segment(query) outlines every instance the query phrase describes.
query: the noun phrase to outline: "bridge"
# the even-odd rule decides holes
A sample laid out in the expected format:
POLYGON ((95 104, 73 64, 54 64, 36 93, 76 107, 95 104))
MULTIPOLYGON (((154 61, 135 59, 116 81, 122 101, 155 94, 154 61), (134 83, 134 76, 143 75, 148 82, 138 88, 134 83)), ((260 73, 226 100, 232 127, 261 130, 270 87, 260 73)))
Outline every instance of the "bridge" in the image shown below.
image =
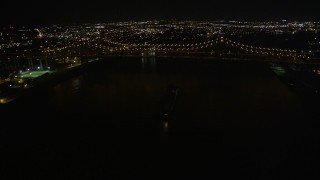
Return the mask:
POLYGON ((73 44, 67 47, 55 49, 46 49, 41 51, 49 56, 69 51, 70 53, 70 49, 74 49, 74 55, 87 56, 95 56, 118 55, 140 55, 143 53, 153 53, 159 56, 170 56, 201 55, 211 57, 223 57, 244 58, 251 57, 256 58, 266 59, 275 60, 298 63, 301 62, 307 62, 311 59, 305 54, 300 54, 294 50, 276 48, 260 47, 255 46, 234 41, 221 36, 217 36, 214 38, 210 38, 205 41, 196 43, 182 43, 178 44, 160 43, 150 43, 146 42, 140 43, 123 43, 106 39, 100 39, 100 41, 92 40, 84 42, 73 44), (82 48, 83 51, 80 54, 78 50, 82 48), (86 47, 84 51, 82 47, 86 47))
POLYGON ((152 54, 161 57, 175 56, 182 57, 199 57, 214 58, 239 60, 242 59, 249 59, 255 61, 265 61, 297 63, 318 63, 318 61, 311 59, 305 54, 301 54, 294 50, 276 48, 260 47, 231 40, 221 35, 217 35, 214 37, 207 38, 203 41, 194 43, 166 43, 159 41, 159 37, 157 37, 158 43, 153 43, 154 40, 139 43, 129 42, 124 43, 122 42, 112 40, 106 37, 103 38, 99 37, 95 39, 81 39, 60 47, 49 46, 41 48, 39 52, 2 53, 0 54, 0 58, 10 60, 22 59, 28 62, 28 66, 34 69, 34 60, 42 70, 44 67, 48 67, 48 61, 64 61, 68 57, 75 57, 85 62, 86 59, 98 57, 121 56, 136 56, 138 57, 147 54, 152 54))

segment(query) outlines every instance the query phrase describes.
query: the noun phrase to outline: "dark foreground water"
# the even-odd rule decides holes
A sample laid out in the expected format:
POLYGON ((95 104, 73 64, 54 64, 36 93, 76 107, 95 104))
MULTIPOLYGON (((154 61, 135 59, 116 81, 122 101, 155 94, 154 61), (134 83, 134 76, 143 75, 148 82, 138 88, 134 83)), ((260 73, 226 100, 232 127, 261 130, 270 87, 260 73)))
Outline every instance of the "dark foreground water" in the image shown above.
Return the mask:
POLYGON ((271 72, 267 65, 247 62, 224 62, 205 60, 167 59, 150 60, 132 59, 113 59, 91 64, 86 71, 58 84, 52 89, 48 89, 16 102, 8 107, 2 108, 1 119, 0 179, 209 179, 228 179, 232 178, 259 179, 308 179, 318 177, 320 168, 319 159, 319 128, 316 117, 309 108, 310 104, 292 91, 271 72), (169 118, 163 119, 160 115, 166 89, 170 84, 179 88, 175 109, 169 118))

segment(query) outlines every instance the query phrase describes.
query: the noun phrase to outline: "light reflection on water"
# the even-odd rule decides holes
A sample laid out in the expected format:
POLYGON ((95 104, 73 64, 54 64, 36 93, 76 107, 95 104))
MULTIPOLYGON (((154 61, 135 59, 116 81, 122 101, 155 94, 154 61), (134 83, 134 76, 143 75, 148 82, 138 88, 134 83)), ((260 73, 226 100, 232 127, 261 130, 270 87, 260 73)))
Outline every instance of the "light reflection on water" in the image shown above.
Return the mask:
POLYGON ((164 120, 160 122, 161 127, 162 135, 165 137, 169 136, 169 122, 165 120, 164 120))
POLYGON ((72 90, 73 94, 78 95, 80 93, 81 87, 81 80, 77 78, 78 79, 73 79, 72 83, 72 87, 73 89, 72 90))

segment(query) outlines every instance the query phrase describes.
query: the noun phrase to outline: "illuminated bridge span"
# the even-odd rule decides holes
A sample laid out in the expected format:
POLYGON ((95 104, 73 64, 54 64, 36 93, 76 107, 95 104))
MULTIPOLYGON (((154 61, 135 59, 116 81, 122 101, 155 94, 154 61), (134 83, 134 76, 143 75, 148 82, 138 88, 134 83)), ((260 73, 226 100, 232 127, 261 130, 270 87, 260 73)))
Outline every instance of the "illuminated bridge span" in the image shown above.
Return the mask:
MULTIPOLYGON (((202 42, 192 43, 152 43, 148 42, 140 43, 123 43, 110 40, 106 38, 86 39, 78 40, 60 47, 43 47, 40 52, 31 52, 19 54, 19 57, 32 58, 42 58, 61 59, 69 57, 99 57, 117 55, 127 55, 140 56, 143 54, 155 54, 158 56, 199 56, 199 55, 207 57, 223 57, 237 59, 243 59, 250 58, 254 60, 276 60, 288 62, 301 63, 311 62, 309 57, 294 50, 274 48, 259 47, 234 41, 221 36, 216 36, 215 38, 207 39, 202 42)), ((11 54, 2 54, 2 56, 13 57, 13 58, 18 57, 15 53, 11 54)), ((161 42, 161 38, 157 38, 158 42, 161 42)))
POLYGON ((181 44, 156 44, 148 43, 132 44, 128 44, 116 42, 105 40, 105 45, 97 44, 92 45, 93 48, 97 48, 106 52, 121 53, 129 53, 154 52, 158 54, 185 54, 205 52, 210 53, 216 53, 241 54, 246 54, 278 58, 285 58, 294 60, 301 59, 308 59, 307 55, 299 54, 294 50, 291 50, 274 48, 270 48, 258 47, 246 44, 236 42, 220 36, 214 39, 208 40, 204 42, 199 43, 181 44))

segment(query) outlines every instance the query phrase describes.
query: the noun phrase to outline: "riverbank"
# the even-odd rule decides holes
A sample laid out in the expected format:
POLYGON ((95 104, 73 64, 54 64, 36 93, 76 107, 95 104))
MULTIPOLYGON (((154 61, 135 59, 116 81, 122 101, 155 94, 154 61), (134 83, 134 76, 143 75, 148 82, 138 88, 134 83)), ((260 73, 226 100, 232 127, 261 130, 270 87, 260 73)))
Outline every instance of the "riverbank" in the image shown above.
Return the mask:
MULTIPOLYGON (((22 99, 33 94, 44 90, 45 89, 51 88, 55 85, 63 80, 64 79, 73 76, 82 72, 87 69, 88 64, 83 64, 85 65, 81 65, 69 67, 64 68, 57 71, 50 71, 52 72, 47 71, 44 73, 38 73, 39 75, 38 76, 32 75, 35 76, 31 79, 27 77, 23 77, 24 74, 20 76, 27 79, 23 79, 19 80, 20 81, 28 81, 27 83, 21 84, 23 83, 19 84, 18 85, 18 80, 16 80, 11 82, 7 82, 7 87, 3 87, 0 95, 0 107, 2 103, 2 106, 10 104, 17 100, 22 99), (11 86, 13 86, 12 84, 17 84, 16 88, 11 86)), ((27 76, 31 76, 32 72, 27 74, 29 75, 27 76)), ((33 74, 37 74, 36 70, 33 74)), ((2 84, 2 86, 5 86, 5 84, 2 84)))

